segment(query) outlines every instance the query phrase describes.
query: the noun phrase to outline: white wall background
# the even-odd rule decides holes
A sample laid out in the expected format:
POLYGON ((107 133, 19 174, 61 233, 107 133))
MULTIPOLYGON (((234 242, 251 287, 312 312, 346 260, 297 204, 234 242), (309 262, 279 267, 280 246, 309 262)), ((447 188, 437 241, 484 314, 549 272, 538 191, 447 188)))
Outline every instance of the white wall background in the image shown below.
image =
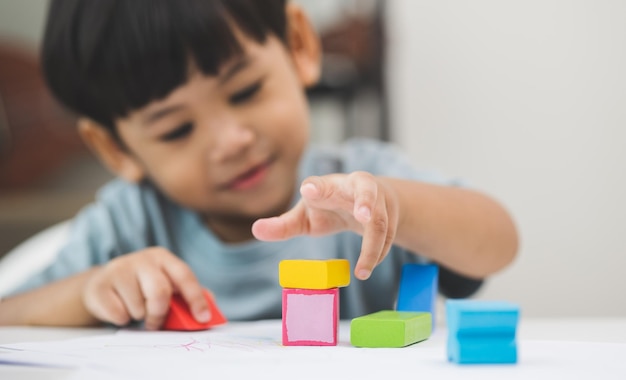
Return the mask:
POLYGON ((47 8, 48 0, 0 0, 0 38, 24 44, 32 48, 38 48, 43 31, 45 15, 47 8))
POLYGON ((457 0, 396 0, 387 2, 389 35, 388 80, 394 139, 409 151, 416 164, 464 178, 502 201, 514 214, 522 235, 522 249, 517 261, 508 269, 493 277, 479 297, 519 302, 526 316, 626 316, 626 35, 626 1, 620 0, 457 0))

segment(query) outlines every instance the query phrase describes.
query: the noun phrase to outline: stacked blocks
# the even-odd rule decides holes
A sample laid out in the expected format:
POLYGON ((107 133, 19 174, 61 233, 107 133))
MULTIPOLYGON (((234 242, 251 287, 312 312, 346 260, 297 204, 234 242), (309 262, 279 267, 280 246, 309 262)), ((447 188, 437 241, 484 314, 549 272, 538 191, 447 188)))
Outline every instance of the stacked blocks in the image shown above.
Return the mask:
POLYGON ((282 340, 284 346, 326 346, 337 345, 337 330, 339 318, 339 287, 348 286, 350 281, 350 269, 348 260, 282 260, 279 265, 279 283, 283 287, 282 308, 282 340))
POLYGON ((353 319, 351 323, 351 344, 357 347, 386 348, 402 347, 425 340, 430 336, 432 328, 432 321, 431 314, 427 312, 381 311, 353 319))
POLYGON ((435 320, 435 308, 438 289, 438 276, 439 270, 437 265, 431 264, 426 265, 416 264, 404 264, 402 270, 396 310, 400 311, 423 312, 430 312, 435 320))
POLYGON ((447 342, 448 360, 460 364, 498 364, 517 363, 516 331, 519 318, 519 307, 513 303, 505 302, 458 300, 447 300, 446 305, 446 314, 449 333, 447 342))

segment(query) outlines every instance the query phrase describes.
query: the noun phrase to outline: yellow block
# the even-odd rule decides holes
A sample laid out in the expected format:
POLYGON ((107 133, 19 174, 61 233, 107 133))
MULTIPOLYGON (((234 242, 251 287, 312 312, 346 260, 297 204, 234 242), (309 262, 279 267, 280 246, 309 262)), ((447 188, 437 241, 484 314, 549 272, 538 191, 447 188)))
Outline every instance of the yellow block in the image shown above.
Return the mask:
POLYGON ((286 288, 311 289, 318 290, 349 286, 350 280, 350 268, 348 260, 342 259, 332 259, 330 260, 284 260, 279 263, 279 280, 281 287, 286 288))

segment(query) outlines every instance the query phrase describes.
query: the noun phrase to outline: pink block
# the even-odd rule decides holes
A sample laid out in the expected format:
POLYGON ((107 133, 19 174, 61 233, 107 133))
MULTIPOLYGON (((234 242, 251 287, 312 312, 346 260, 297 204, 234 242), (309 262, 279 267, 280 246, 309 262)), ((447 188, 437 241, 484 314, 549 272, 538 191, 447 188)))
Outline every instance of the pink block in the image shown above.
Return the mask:
POLYGON ((282 307, 282 338, 284 346, 332 346, 337 345, 337 330, 339 314, 339 288, 320 290, 298 289, 283 289, 282 307))

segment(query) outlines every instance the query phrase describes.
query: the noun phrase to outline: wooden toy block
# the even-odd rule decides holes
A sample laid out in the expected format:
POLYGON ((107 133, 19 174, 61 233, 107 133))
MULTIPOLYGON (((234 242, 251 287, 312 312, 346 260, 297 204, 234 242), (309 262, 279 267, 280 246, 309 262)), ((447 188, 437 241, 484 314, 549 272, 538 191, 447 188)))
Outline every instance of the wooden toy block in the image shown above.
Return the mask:
POLYGON ((460 364, 496 364, 517 363, 516 331, 519 318, 519 306, 510 302, 461 300, 447 300, 446 305, 446 314, 448 329, 448 337, 447 344, 448 360, 460 364))
POLYGON ((179 294, 175 294, 170 301, 170 308, 162 329, 166 330, 189 331, 203 330, 226 323, 227 319, 223 315, 215 303, 212 296, 208 290, 204 290, 204 296, 207 301, 211 315, 211 319, 205 323, 201 323, 195 320, 185 300, 179 294))
POLYGON ((502 339, 491 337, 476 337, 448 342, 447 346, 448 356, 448 361, 460 364, 513 364, 517 362, 517 349, 515 340, 503 338, 502 339))
POLYGON ((351 321, 350 332, 351 345, 358 347, 382 348, 399 347, 404 347, 425 340, 430 336, 432 329, 432 317, 430 313, 426 312, 406 312, 385 310, 355 318, 351 321))
POLYGON ((339 288, 321 290, 299 289, 283 289, 282 308, 282 341, 284 346, 332 346, 337 345, 337 333, 339 317, 339 288))
POLYGON ((438 291, 438 277, 439 269, 437 265, 431 264, 426 265, 418 264, 404 264, 402 270, 397 305, 396 309, 399 311, 428 312, 433 316, 433 320, 435 320, 436 299, 438 291))
POLYGON ((323 290, 347 286, 350 282, 350 268, 348 260, 342 259, 332 259, 330 260, 284 260, 279 263, 279 284, 284 288, 323 290))

